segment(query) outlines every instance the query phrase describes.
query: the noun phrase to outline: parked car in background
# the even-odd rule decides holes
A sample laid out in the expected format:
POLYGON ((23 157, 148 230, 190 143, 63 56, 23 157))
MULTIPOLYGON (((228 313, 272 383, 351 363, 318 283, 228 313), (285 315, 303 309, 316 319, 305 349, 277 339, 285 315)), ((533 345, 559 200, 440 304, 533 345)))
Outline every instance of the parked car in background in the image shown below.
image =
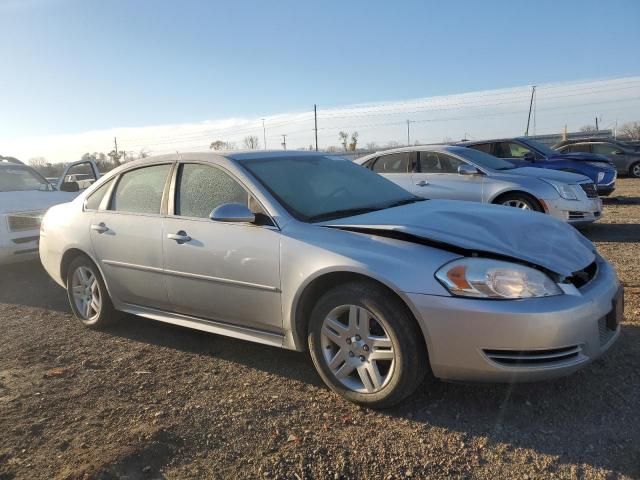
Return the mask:
POLYGON ((40 256, 45 269, 57 283, 66 288, 73 313, 86 327, 101 328, 117 318, 117 310, 191 328, 294 350, 309 350, 316 370, 329 387, 351 401, 373 407, 389 407, 414 392, 429 370, 438 378, 468 381, 513 381, 547 379, 574 372, 603 354, 619 337, 623 292, 613 268, 575 228, 547 215, 470 202, 420 199, 387 179, 340 157, 316 152, 256 152, 184 153, 133 161, 111 171, 74 201, 51 208, 43 219, 40 256))
POLYGON ((86 173, 77 173, 73 174, 68 174, 62 177, 64 182, 69 183, 73 182, 77 183, 80 189, 85 189, 89 187, 96 180, 95 175, 90 174, 86 173))
POLYGON ((573 224, 591 223, 601 217, 602 203, 592 181, 587 177, 566 172, 527 167, 517 167, 510 162, 471 148, 446 145, 434 146, 430 145, 393 149, 375 153, 354 161, 384 176, 414 194, 424 198, 462 200, 497 204, 545 213, 573 224))
POLYGON ((613 139, 591 138, 584 139, 574 139, 563 141, 555 145, 553 148, 562 153, 593 153, 603 155, 609 158, 615 166, 618 174, 629 175, 636 178, 640 178, 640 152, 633 147, 613 139))
MULTIPOLYGON (((74 198, 80 190, 77 184, 62 184, 63 191, 59 191, 56 186, 48 181, 32 168, 15 159, 0 160, 0 264, 11 263, 35 259, 38 255, 38 245, 41 219, 47 209, 53 205, 70 201, 74 198)), ((86 162, 77 162, 66 168, 68 170, 86 162)))
POLYGON ((458 145, 476 149, 503 159, 507 159, 518 166, 528 166, 558 170, 584 175, 590 178, 596 186, 599 194, 605 196, 610 195, 615 189, 615 184, 617 173, 611 161, 605 156, 593 154, 563 154, 552 149, 548 146, 526 137, 517 137, 504 139, 460 142, 458 145))

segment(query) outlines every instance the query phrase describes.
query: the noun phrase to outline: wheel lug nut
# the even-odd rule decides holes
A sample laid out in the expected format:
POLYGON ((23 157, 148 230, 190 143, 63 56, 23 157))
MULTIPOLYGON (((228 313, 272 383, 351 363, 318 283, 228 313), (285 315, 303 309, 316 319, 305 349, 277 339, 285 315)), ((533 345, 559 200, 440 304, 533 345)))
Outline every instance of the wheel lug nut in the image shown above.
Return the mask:
POLYGON ((355 338, 356 341, 360 341, 361 339, 360 335, 356 335, 355 338))
POLYGON ((349 353, 349 357, 354 357, 354 352, 350 351, 349 353))
POLYGON ((365 351, 369 351, 369 346, 365 344, 363 347, 364 352, 365 351))
POLYGON ((362 355, 358 358, 360 358, 360 360, 364 362, 365 361, 365 357, 362 355))
POLYGON ((347 345, 351 345, 352 342, 350 338, 346 339, 346 341, 347 345))

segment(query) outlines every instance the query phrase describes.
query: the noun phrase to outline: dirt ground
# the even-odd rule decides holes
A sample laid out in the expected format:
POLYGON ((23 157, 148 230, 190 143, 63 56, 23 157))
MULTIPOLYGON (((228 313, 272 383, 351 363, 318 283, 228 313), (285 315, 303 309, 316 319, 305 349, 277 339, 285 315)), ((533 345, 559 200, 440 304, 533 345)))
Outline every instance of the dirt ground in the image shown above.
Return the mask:
POLYGON ((606 199, 604 219, 583 231, 614 264, 626 286, 626 314, 620 341, 601 359, 571 377, 549 382, 519 385, 464 385, 439 382, 425 383, 418 393, 399 407, 382 412, 363 409, 342 400, 322 385, 307 355, 197 332, 131 317, 107 332, 83 330, 70 313, 63 290, 50 281, 38 264, 2 267, 0 278, 0 479, 273 478, 477 478, 640 478, 640 180, 620 179, 616 198, 606 199))

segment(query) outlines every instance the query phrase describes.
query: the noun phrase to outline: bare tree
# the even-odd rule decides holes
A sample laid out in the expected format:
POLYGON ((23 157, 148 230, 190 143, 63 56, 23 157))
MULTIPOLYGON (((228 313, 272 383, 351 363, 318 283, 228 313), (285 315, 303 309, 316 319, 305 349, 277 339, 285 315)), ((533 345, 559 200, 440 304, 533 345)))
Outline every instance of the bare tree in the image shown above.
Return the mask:
POLYGON ((211 143, 209 148, 213 150, 223 150, 228 149, 227 147, 228 143, 221 140, 217 140, 211 143))
POLYGON ((596 127, 592 125, 585 125, 580 128, 580 130, 581 132, 586 133, 592 133, 597 131, 596 127))
POLYGON ((349 145, 349 150, 351 151, 355 151, 357 147, 358 137, 359 135, 357 131, 355 132, 353 132, 351 136, 351 142, 349 145))
POLYGON ((378 147, 376 143, 374 142, 368 142, 366 145, 366 149, 370 151, 374 151, 378 149, 378 147))
POLYGON ((138 152, 138 158, 143 159, 148 157, 149 156, 149 152, 143 148, 138 152))
POLYGON ((387 144, 387 148, 395 148, 399 147, 399 142, 395 141, 389 141, 387 144))
POLYGON ((635 122, 630 122, 623 124, 619 130, 619 135, 628 138, 632 140, 640 140, 640 122, 634 121, 635 122))
POLYGON ((343 145, 343 148, 346 152, 348 148, 348 141, 349 137, 348 133, 344 131, 340 131, 339 134, 340 143, 343 145))
POLYGON ((259 147, 259 140, 257 136, 249 135, 251 136, 247 136, 243 139, 243 143, 246 148, 251 150, 260 148, 259 147))

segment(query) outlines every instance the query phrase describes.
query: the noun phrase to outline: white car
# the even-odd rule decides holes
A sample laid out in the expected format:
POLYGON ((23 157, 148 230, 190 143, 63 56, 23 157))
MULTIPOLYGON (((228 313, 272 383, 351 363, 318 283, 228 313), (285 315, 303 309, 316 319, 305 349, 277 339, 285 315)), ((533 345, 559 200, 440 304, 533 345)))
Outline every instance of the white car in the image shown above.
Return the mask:
MULTIPOLYGON (((35 170, 19 161, 5 158, 0 160, 0 264, 14 263, 38 258, 38 248, 41 219, 49 208, 54 205, 71 201, 81 189, 77 183, 62 183, 59 190, 35 170)), ((86 163, 94 173, 95 179, 100 178, 96 165, 92 162, 81 161, 70 164, 60 178, 66 178, 70 170, 86 163)))

